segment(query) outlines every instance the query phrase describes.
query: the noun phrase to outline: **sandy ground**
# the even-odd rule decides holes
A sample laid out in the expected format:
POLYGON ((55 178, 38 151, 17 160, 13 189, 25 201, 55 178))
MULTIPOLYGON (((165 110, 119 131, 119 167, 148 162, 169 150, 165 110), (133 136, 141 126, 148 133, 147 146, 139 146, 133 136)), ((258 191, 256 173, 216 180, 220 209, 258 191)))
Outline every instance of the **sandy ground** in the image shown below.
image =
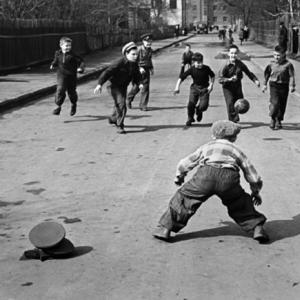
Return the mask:
MULTIPOLYGON (((127 135, 118 135, 115 128, 106 122, 112 108, 112 103, 105 89, 100 97, 92 95, 96 81, 79 86, 80 101, 77 116, 69 117, 69 101, 65 103, 61 116, 52 116, 53 97, 46 98, 29 106, 13 110, 1 116, 0 137, 0 244, 0 300, 102 299, 106 300, 123 299, 170 300, 229 299, 262 300, 299 299, 300 286, 299 249, 300 244, 299 183, 300 154, 299 119, 300 101, 295 95, 290 97, 283 130, 274 132, 268 128, 268 94, 262 94, 249 79, 244 78, 244 93, 251 103, 250 111, 241 117, 242 132, 237 142, 255 164, 264 181, 262 206, 257 208, 268 216, 267 229, 271 237, 270 245, 259 245, 230 219, 218 198, 212 197, 194 216, 186 228, 176 235, 172 243, 165 243, 152 238, 151 233, 176 188, 173 182, 176 164, 183 157, 210 139, 210 127, 213 121, 226 118, 224 99, 218 82, 212 92, 209 110, 205 114, 202 122, 187 130, 182 129, 186 119, 186 104, 191 81, 183 82, 180 95, 174 97, 172 93, 178 76, 182 47, 173 47, 154 58, 155 74, 152 80, 150 110, 144 113, 135 108, 129 111, 126 123, 127 135), (33 225, 46 220, 54 220, 64 225, 69 239, 74 243, 76 250, 73 258, 42 261, 35 260, 19 261, 23 251, 33 248, 28 239, 28 234, 33 225), (67 222, 73 218, 79 218, 78 222, 67 222)), ((222 48, 217 46, 217 38, 201 35, 191 40, 193 51, 202 51, 208 64, 217 72, 223 62, 214 58, 222 48)), ((248 67, 262 79, 261 69, 247 61, 248 67)), ((243 181, 244 188, 249 190, 247 184, 243 181)), ((133 105, 138 106, 138 97, 133 105)))

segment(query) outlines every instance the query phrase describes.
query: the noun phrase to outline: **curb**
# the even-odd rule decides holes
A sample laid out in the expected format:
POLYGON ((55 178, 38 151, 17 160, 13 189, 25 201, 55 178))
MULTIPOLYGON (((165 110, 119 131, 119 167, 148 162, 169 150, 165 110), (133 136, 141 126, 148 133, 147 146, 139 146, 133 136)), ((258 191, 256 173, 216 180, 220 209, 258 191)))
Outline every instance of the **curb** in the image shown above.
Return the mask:
MULTIPOLYGON (((27 104, 54 93, 56 89, 56 84, 40 89, 30 93, 25 94, 15 98, 8 99, 0 103, 0 114, 4 112, 13 108, 27 104)), ((108 66, 104 66, 85 74, 78 77, 78 84, 83 83, 95 77, 95 78, 99 76, 108 66)), ((157 54, 162 50, 177 44, 191 38, 195 35, 190 35, 186 37, 175 41, 160 48, 153 50, 153 54, 157 54)))

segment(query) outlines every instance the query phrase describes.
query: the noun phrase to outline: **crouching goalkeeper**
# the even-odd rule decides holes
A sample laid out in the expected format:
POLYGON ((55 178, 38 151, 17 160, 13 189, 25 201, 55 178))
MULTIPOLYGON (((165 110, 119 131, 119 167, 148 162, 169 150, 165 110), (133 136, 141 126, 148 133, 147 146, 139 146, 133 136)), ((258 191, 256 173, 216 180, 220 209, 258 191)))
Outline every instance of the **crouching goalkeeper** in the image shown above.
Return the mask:
POLYGON ((171 238, 171 232, 177 232, 187 225, 188 221, 196 212, 201 205, 213 195, 217 195, 227 208, 229 216, 244 230, 251 233, 254 239, 261 243, 269 242, 269 238, 263 227, 266 221, 266 217, 255 209, 254 205, 260 205, 262 200, 259 194, 262 187, 262 181, 256 170, 245 154, 234 144, 241 129, 239 125, 231 121, 223 120, 215 122, 212 126, 212 134, 213 140, 203 145, 194 152, 180 161, 177 167, 175 182, 178 185, 182 185, 171 199, 168 208, 160 218, 158 226, 152 235, 156 238, 167 241, 171 238), (246 181, 250 184, 251 194, 247 193, 240 185, 240 169, 243 171, 246 181), (184 179, 188 172, 192 170, 195 166, 199 167, 191 179, 184 183, 184 179))

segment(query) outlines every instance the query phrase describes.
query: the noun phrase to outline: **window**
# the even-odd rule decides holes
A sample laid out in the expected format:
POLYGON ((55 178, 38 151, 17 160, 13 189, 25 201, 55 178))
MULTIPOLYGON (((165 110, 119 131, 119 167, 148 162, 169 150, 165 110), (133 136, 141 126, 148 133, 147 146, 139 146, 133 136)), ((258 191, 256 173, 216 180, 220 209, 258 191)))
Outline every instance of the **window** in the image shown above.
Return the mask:
POLYGON ((227 22, 227 17, 224 16, 223 18, 223 22, 227 22))
POLYGON ((213 9, 214 11, 217 10, 217 5, 213 5, 213 9))
POLYGON ((177 0, 170 0, 170 9, 176 9, 177 7, 177 0))

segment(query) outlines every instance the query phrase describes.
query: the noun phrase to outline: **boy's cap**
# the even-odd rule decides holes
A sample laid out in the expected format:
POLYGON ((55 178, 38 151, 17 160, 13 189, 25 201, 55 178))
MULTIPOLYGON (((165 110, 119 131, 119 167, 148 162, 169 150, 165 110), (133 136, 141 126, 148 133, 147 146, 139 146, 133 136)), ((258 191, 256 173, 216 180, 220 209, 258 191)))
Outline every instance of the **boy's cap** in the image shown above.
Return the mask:
POLYGON ((72 43, 72 39, 68 37, 61 37, 60 40, 60 44, 65 43, 72 43))
POLYGON ((134 42, 130 42, 126 44, 125 44, 122 49, 122 54, 125 55, 125 53, 130 51, 131 49, 136 48, 137 48, 137 46, 134 42))
POLYGON ((240 133, 241 127, 237 124, 231 121, 227 120, 219 120, 215 122, 214 122, 211 129, 212 131, 213 136, 218 139, 234 137, 238 135, 240 133))
POLYGON ((153 35, 151 33, 148 33, 141 35, 140 39, 141 37, 141 41, 142 40, 148 41, 153 39, 153 35))
POLYGON ((195 52, 192 56, 192 61, 198 61, 202 62, 203 60, 203 55, 201 53, 197 52, 195 52))
POLYGON ((33 227, 29 233, 29 239, 31 242, 35 247, 44 249, 48 248, 53 247, 59 243, 64 239, 66 233, 64 227, 59 223, 51 221, 47 221, 40 223, 33 227))

